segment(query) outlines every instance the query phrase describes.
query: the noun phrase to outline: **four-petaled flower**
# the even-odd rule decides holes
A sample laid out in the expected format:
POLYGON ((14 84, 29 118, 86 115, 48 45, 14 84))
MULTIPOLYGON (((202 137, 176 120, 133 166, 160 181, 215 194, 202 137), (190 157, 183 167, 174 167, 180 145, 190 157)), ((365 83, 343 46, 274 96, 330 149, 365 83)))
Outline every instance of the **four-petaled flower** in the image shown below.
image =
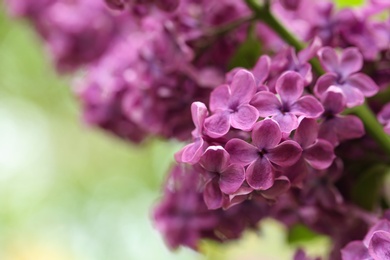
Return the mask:
POLYGON ((265 190, 270 188, 274 183, 274 171, 275 173, 274 165, 283 167, 290 166, 296 162, 300 158, 302 151, 301 147, 295 141, 289 140, 281 142, 282 134, 278 124, 273 119, 269 119, 256 123, 252 132, 252 145, 240 139, 233 139, 228 142, 225 147, 231 156, 232 163, 240 164, 245 166, 249 165, 246 171, 246 181, 254 190, 265 190))

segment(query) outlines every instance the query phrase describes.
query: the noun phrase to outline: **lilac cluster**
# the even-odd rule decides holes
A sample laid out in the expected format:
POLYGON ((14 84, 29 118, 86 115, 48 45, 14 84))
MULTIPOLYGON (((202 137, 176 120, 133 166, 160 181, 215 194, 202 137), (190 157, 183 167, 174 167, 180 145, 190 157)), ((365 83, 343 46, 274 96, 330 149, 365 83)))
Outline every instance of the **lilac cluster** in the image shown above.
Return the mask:
POLYGON ((230 58, 241 42, 245 40, 246 26, 240 26, 251 14, 244 2, 227 0, 222 1, 194 1, 190 0, 180 1, 108 1, 111 5, 123 6, 127 11, 110 10, 104 2, 95 0, 59 1, 49 0, 41 1, 19 0, 8 0, 9 8, 14 15, 28 18, 42 37, 57 67, 60 72, 73 72, 81 68, 86 71, 86 75, 76 82, 76 91, 82 101, 85 122, 107 130, 126 140, 137 143, 150 136, 188 140, 193 127, 190 111, 191 103, 197 100, 207 102, 212 88, 222 83, 230 58), (167 12, 168 2, 172 5, 167 12), (153 8, 156 5, 163 8, 153 8))
MULTIPOLYGON (((389 1, 371 0, 362 7, 337 10, 330 1, 294 0, 160 0, 6 0, 13 14, 29 19, 42 37, 60 72, 74 72, 81 68, 85 71, 77 84, 77 93, 82 103, 85 121, 115 134, 125 140, 138 143, 151 135, 191 142, 174 155, 178 165, 172 169, 164 190, 164 197, 154 212, 155 225, 163 234, 170 248, 184 245, 197 250, 200 239, 206 238, 221 241, 238 238, 246 228, 254 228, 263 217, 271 217, 280 221, 290 228, 303 224, 315 232, 329 236, 333 243, 329 259, 389 259, 390 228, 389 218, 380 219, 384 209, 388 207, 380 181, 371 181, 386 172, 389 164, 390 142, 384 132, 390 135, 390 105, 388 95, 390 80, 390 19, 380 13, 390 9, 389 1), (237 55, 242 59, 258 60, 243 68, 237 61, 237 55), (362 107, 369 112, 350 114, 362 107)), ((294 259, 310 259, 303 251, 298 250, 294 259)))

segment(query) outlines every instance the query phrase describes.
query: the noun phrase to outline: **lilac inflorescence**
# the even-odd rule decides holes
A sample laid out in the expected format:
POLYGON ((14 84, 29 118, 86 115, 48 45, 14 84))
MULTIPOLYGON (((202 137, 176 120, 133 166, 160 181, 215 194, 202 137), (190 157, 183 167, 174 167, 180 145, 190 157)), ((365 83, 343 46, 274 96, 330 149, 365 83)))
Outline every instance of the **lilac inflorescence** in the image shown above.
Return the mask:
MULTIPOLYGON (((76 85, 76 92, 82 103, 84 119, 88 124, 97 126, 133 143, 140 143, 151 135, 189 142, 175 154, 176 164, 171 170, 163 192, 163 198, 154 211, 155 226, 161 231, 170 249, 183 245, 197 250, 201 239, 212 239, 220 242, 239 238, 246 228, 254 228, 263 217, 278 219, 289 228, 302 224, 316 232, 331 237, 332 246, 329 256, 331 260, 374 259, 390 259, 390 218, 378 219, 387 203, 383 186, 374 187, 371 195, 365 195, 366 185, 373 185, 370 176, 383 176, 374 171, 390 164, 390 159, 380 148, 386 137, 373 138, 365 133, 366 122, 350 112, 365 104, 372 109, 385 132, 390 135, 390 101, 387 88, 390 83, 390 19, 380 13, 390 8, 388 1, 370 0, 363 7, 338 9, 328 0, 280 0, 264 1, 261 12, 254 10, 250 0, 39 0, 6 0, 12 14, 29 19, 42 38, 59 72, 68 73, 84 70, 76 85), (273 27, 278 21, 304 44, 294 43, 273 27), (266 11, 277 18, 273 24, 258 16, 266 11), (373 195, 379 199, 366 205, 373 195), (247 50, 253 51, 248 57, 244 57, 247 50), (246 61, 237 62, 237 55, 246 61), (255 59, 247 64, 246 59, 255 59)), ((295 259, 310 259, 303 250, 297 250, 295 259)))

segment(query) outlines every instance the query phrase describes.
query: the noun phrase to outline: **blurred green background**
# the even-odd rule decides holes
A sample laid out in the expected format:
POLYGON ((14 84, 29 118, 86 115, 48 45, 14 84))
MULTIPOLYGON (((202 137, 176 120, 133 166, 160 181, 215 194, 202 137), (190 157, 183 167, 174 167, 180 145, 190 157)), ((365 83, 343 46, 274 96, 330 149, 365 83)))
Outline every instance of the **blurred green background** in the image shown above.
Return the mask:
MULTIPOLYGON (((285 233, 280 225, 271 221, 264 222, 261 234, 249 233, 243 241, 228 244, 222 248, 211 243, 203 244, 205 255, 200 255, 187 249, 171 252, 166 248, 160 235, 153 228, 150 216, 151 208, 158 200, 162 182, 173 157, 180 144, 151 140, 142 147, 132 146, 95 129, 88 128, 81 122, 79 106, 69 87, 71 79, 57 76, 44 52, 41 42, 26 22, 12 20, 5 15, 4 6, 0 7, 0 260, 37 260, 131 259, 290 259, 296 245, 287 245, 285 233)), ((324 238, 313 239, 308 247, 315 253, 325 252, 327 243, 324 238)), ((362 1, 348 1, 358 3, 362 1)))

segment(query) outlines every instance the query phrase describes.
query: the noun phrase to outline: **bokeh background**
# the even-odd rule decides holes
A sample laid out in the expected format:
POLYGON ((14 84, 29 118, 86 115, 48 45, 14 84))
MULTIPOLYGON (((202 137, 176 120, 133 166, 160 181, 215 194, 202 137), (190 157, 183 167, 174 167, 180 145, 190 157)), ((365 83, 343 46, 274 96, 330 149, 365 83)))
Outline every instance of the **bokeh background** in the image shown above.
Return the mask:
MULTIPOLYGON (((6 15, 4 3, 0 1, 0 260, 36 260, 133 259, 138 260, 159 259, 276 259, 290 259, 296 247, 304 244, 311 254, 320 254, 326 251, 328 243, 325 238, 313 236, 303 229, 296 230, 301 239, 297 241, 286 235, 282 226, 266 219, 259 232, 246 234, 243 240, 222 246, 206 242, 202 246, 204 254, 200 255, 188 249, 181 249, 173 253, 167 249, 160 235, 154 230, 150 216, 152 207, 158 200, 166 172, 173 161, 173 153, 180 147, 179 143, 150 140, 140 147, 127 144, 98 130, 89 128, 81 122, 79 105, 70 88, 72 79, 56 75, 39 39, 25 21, 13 20, 6 15)), ((338 5, 359 4, 360 0, 348 1, 338 1, 338 5)))

